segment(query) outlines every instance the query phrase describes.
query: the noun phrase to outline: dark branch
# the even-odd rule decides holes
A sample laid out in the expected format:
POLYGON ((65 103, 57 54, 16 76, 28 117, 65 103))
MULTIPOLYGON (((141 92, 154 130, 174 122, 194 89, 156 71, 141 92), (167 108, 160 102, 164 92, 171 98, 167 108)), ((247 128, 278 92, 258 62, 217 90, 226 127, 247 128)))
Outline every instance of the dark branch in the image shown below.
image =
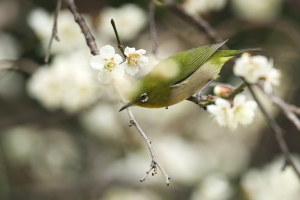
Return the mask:
MULTIPOLYGON (((174 1, 171 0, 163 0, 163 1, 165 4, 170 10, 184 21, 188 23, 194 27, 198 30, 202 32, 205 32, 208 39, 213 43, 219 42, 223 40, 211 26, 203 19, 199 16, 197 18, 189 14, 180 6, 172 2, 174 1)), ((227 45, 225 44, 219 48, 224 50, 229 49, 227 45)))
POLYGON ((94 38, 89 29, 85 21, 82 16, 81 16, 77 10, 77 8, 74 2, 74 0, 65 0, 66 3, 69 9, 72 13, 74 16, 75 21, 77 22, 81 29, 85 37, 86 41, 87 44, 91 51, 91 54, 96 55, 100 54, 99 53, 99 49, 98 51, 97 45, 94 38))
POLYGON ((283 153, 285 157, 286 163, 285 161, 284 166, 291 165, 294 170, 300 180, 300 173, 292 160, 290 152, 288 147, 283 137, 283 132, 281 128, 270 116, 260 102, 252 88, 253 87, 249 84, 247 84, 248 88, 254 99, 257 103, 262 113, 270 127, 273 131, 274 133, 280 148, 283 153))

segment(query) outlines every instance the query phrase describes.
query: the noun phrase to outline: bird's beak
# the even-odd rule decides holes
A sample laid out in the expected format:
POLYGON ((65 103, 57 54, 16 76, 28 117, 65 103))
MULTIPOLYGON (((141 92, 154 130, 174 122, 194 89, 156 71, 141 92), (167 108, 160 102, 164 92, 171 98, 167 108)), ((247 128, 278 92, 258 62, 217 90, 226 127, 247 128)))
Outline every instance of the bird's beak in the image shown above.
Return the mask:
POLYGON ((135 102, 131 102, 124 104, 119 111, 120 112, 125 109, 133 105, 134 103, 135 102))

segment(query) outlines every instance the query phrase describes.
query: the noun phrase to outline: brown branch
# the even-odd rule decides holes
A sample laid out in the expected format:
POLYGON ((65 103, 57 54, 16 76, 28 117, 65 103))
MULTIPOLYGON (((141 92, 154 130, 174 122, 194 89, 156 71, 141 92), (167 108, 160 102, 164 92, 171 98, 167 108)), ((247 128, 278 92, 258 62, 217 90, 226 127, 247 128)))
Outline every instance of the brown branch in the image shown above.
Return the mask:
POLYGON ((3 70, 8 70, 6 71, 12 70, 21 71, 26 73, 30 75, 31 75, 39 68, 38 64, 34 62, 31 60, 24 59, 21 59, 17 60, 0 60, 0 71, 3 70))
POLYGON ((269 93, 265 92, 261 84, 257 84, 260 89, 269 96, 270 100, 283 110, 283 111, 286 116, 295 126, 298 130, 299 132, 300 130, 300 121, 294 112, 299 110, 300 109, 295 106, 288 104, 281 99, 276 96, 272 93, 269 93))
POLYGON ((77 10, 77 8, 74 2, 74 0, 65 0, 66 3, 69 9, 72 13, 74 16, 75 21, 77 22, 81 30, 85 37, 86 41, 87 44, 91 51, 91 54, 96 55, 100 54, 99 53, 99 49, 98 51, 97 45, 94 38, 89 29, 85 21, 82 16, 81 16, 77 10))
POLYGON ((150 37, 152 44, 152 52, 155 56, 157 53, 157 47, 158 49, 157 42, 157 37, 155 21, 155 4, 154 0, 149 0, 149 16, 148 14, 149 21, 149 25, 150 37))
POLYGON ((270 127, 273 131, 274 133, 280 148, 283 153, 285 157, 286 162, 284 163, 284 167, 286 167, 288 165, 292 166, 292 167, 300 180, 300 173, 296 167, 291 157, 291 155, 288 147, 284 139, 283 135, 283 131, 279 125, 272 119, 260 102, 257 97, 250 84, 247 84, 248 88, 254 99, 257 103, 262 113, 270 127))
POLYGON ((61 9, 62 0, 58 0, 57 3, 57 4, 54 17, 54 21, 53 25, 52 34, 48 45, 48 49, 47 50, 45 60, 44 58, 45 63, 48 63, 51 49, 53 40, 55 38, 58 42, 59 40, 59 39, 57 35, 57 21, 60 9, 61 9))
MULTIPOLYGON (((207 37, 212 43, 216 43, 217 42, 222 41, 222 39, 212 27, 203 19, 199 16, 197 18, 189 14, 180 6, 174 3, 173 4, 173 0, 162 0, 165 4, 170 10, 184 21, 188 23, 198 30, 202 32, 205 32, 207 37)), ((219 48, 224 50, 229 49, 227 45, 225 44, 219 48)))

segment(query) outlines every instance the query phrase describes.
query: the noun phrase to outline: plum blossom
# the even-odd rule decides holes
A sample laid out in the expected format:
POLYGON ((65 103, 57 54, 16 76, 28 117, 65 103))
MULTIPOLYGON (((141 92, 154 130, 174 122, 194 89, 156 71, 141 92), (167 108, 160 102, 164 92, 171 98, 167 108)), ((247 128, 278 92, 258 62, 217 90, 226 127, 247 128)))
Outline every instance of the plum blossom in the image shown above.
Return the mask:
POLYGON ((244 125, 248 125, 252 123, 254 118, 254 112, 257 106, 256 102, 252 100, 250 100, 246 101, 246 96, 241 94, 238 94, 234 99, 232 104, 227 100, 221 98, 217 98, 215 101, 215 105, 211 105, 207 106, 207 108, 208 112, 212 114, 216 120, 219 125, 222 126, 228 127, 229 129, 233 130, 237 128, 238 124, 244 125))
POLYGON ((85 108, 98 100, 99 96, 99 83, 94 78, 94 73, 88 66, 89 56, 80 50, 67 55, 56 56, 50 65, 40 67, 33 75, 30 79, 27 86, 28 94, 33 98, 39 101, 43 106, 49 110, 53 110, 62 109, 69 113, 73 113, 85 108))
POLYGON ((108 45, 106 45, 100 49, 100 55, 96 55, 91 58, 90 63, 91 67, 94 69, 99 70, 98 79, 101 83, 106 84, 110 83, 114 78, 120 75, 124 75, 124 68, 120 66, 121 61, 122 63, 122 58, 119 54, 115 54, 115 50, 112 46, 108 45))
POLYGON ((139 69, 139 67, 143 67, 147 65, 148 61, 148 57, 144 56, 143 54, 147 53, 146 52, 144 49, 136 50, 133 48, 126 47, 124 53, 127 57, 126 56, 126 60, 122 65, 125 69, 126 73, 132 76, 133 76, 138 73, 139 69))
POLYGON ((252 56, 248 53, 244 53, 241 57, 237 59, 234 67, 234 71, 235 75, 243 77, 249 83, 253 84, 258 83, 261 79, 263 82, 264 86, 264 90, 267 92, 272 92, 272 85, 278 85, 280 84, 280 80, 281 74, 279 70, 274 68, 273 65, 273 61, 272 59, 268 60, 265 56, 257 55, 259 56, 252 56))

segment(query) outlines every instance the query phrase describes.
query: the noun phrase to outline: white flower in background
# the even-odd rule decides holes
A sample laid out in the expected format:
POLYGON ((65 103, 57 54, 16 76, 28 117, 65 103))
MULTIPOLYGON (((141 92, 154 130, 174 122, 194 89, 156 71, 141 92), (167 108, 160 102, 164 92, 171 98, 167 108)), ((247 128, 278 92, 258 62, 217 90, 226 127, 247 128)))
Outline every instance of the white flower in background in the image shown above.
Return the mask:
POLYGON ((144 56, 143 54, 147 53, 146 52, 144 49, 136 50, 133 48, 126 47, 124 53, 127 57, 126 56, 126 61, 120 66, 123 66, 125 69, 126 73, 132 76, 133 76, 138 73, 139 69, 139 67, 143 67, 147 65, 148 61, 148 57, 144 56))
MULTIPOLYGON (((84 37, 77 23, 76 23, 72 14, 69 10, 61 10, 58 17, 57 26, 57 34, 60 40, 60 41, 53 40, 51 52, 58 53, 63 53, 72 51, 77 50, 86 45, 84 37)), ((42 42, 44 51, 48 48, 48 44, 52 33, 52 28, 54 21, 54 17, 42 9, 34 9, 30 14, 28 18, 28 23, 29 25, 37 35, 42 42)), ((90 21, 91 21, 89 17, 83 14, 83 18, 84 18, 87 24, 91 24, 90 21)))
POLYGON ((41 104, 50 110, 61 108, 69 112, 75 112, 92 104, 99 98, 99 83, 95 80, 93 72, 88 66, 88 55, 81 52, 75 52, 69 55, 56 56, 52 64, 48 66, 44 66, 38 69, 33 75, 29 81, 27 87, 30 96, 40 101, 41 104))
POLYGON ((279 13, 282 7, 283 1, 284 0, 253 0, 249 1, 237 0, 233 0, 232 3, 233 9, 234 11, 240 18, 253 21, 266 21, 274 19, 279 13))
POLYGON ((234 75, 244 77, 247 82, 253 84, 253 83, 257 83, 261 77, 265 75, 265 68, 272 64, 268 60, 265 56, 257 55, 259 56, 254 56, 252 57, 250 53, 244 53, 240 58, 236 59, 236 61, 234 67, 234 75))
POLYGON ((30 96, 34 98, 39 100, 41 104, 50 110, 54 110, 59 108, 61 104, 61 99, 64 93, 64 79, 63 74, 59 73, 58 71, 54 70, 49 66, 43 66, 36 71, 31 78, 28 83, 28 91, 30 96))
POLYGON ((226 200, 232 198, 233 191, 231 186, 230 183, 225 175, 215 173, 217 174, 212 174, 204 178, 204 180, 199 184, 198 188, 194 191, 192 195, 191 200, 226 200))
POLYGON ((122 63, 122 58, 119 54, 115 54, 115 51, 113 47, 109 45, 106 45, 100 49, 100 55, 96 55, 91 58, 90 63, 90 64, 92 68, 100 71, 98 75, 98 79, 101 83, 106 84, 110 83, 113 79, 120 75, 124 75, 124 68, 120 66, 121 61, 122 63))
POLYGON ((108 7, 100 11, 99 18, 98 29, 100 30, 101 34, 107 35, 112 38, 115 38, 115 35, 113 29, 111 25, 111 19, 114 19, 119 35, 123 41, 130 40, 134 39, 143 28, 146 24, 147 20, 147 17, 143 9, 134 4, 125 4, 118 8, 108 7))
MULTIPOLYGON (((245 194, 245 199, 252 200, 270 200, 268 199, 277 200, 287 199, 290 200, 298 200, 300 196, 300 185, 299 180, 296 174, 293 169, 289 166, 282 170, 285 160, 283 156, 281 156, 268 165, 261 169, 253 169, 249 171, 242 177, 241 184, 243 191, 244 196, 245 194)), ((293 157, 293 161, 296 163, 296 167, 299 169, 300 165, 300 161, 299 157, 293 157)))
POLYGON ((244 53, 241 57, 236 60, 234 67, 234 71, 235 75, 239 76, 244 77, 247 82, 252 84, 256 83, 261 80, 264 81, 264 88, 266 92, 272 92, 272 85, 279 85, 280 83, 280 79, 281 75, 279 70, 275 69, 273 66, 273 61, 272 59, 268 60, 265 56, 257 55, 259 56, 252 56, 248 53, 244 53))
POLYGON ((264 77, 262 77, 262 79, 264 82, 264 88, 265 92, 269 93, 272 92, 272 85, 278 86, 280 84, 281 72, 277 69, 273 68, 273 65, 271 65, 265 70, 267 71, 264 77))
POLYGON ((188 13, 197 15, 195 14, 207 13, 213 11, 218 11, 224 8, 227 2, 227 0, 185 0, 183 4, 183 7, 188 13))
POLYGON ((217 98, 215 101, 215 105, 211 105, 207 106, 207 110, 214 116, 220 126, 224 126, 227 127, 232 130, 236 129, 239 123, 243 125, 248 125, 252 123, 254 118, 254 112, 257 106, 256 102, 252 100, 250 100, 246 101, 246 96, 241 94, 235 96, 232 106, 229 101, 221 98, 217 98))

